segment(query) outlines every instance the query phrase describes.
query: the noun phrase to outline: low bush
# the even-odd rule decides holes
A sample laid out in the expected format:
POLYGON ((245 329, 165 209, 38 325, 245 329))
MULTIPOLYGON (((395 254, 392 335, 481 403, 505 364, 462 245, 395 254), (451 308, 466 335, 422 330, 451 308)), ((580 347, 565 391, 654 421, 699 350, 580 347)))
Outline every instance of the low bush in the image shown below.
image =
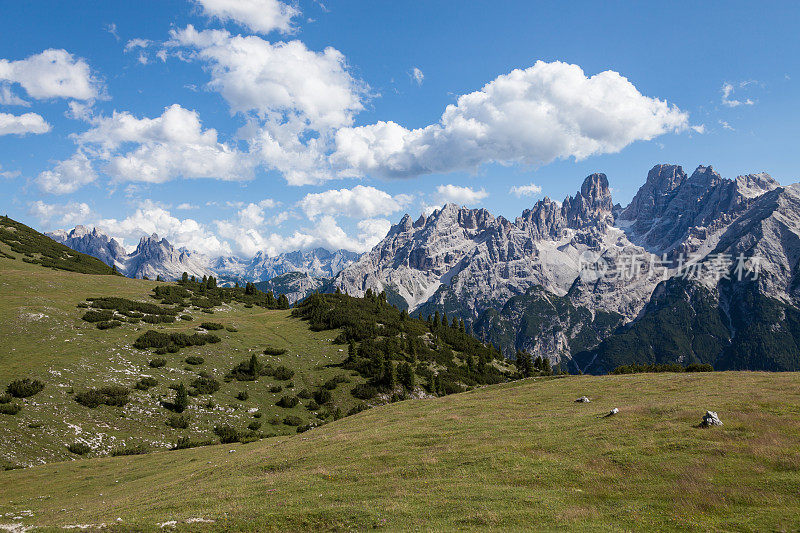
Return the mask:
POLYGON ((211 445, 214 442, 210 439, 198 440, 192 440, 187 436, 179 437, 177 442, 172 448, 173 450, 186 449, 203 446, 211 445))
POLYGON ((315 401, 319 404, 323 405, 330 402, 332 398, 332 394, 329 390, 322 388, 315 391, 313 396, 315 401))
POLYGON ((122 407, 128 403, 129 399, 129 391, 127 387, 116 385, 109 385, 96 389, 92 389, 76 394, 75 399, 80 404, 90 408, 95 408, 101 405, 105 405, 122 407))
POLYGON ((277 406, 285 408, 292 408, 299 404, 299 399, 295 396, 285 395, 280 398, 276 404, 277 406))
POLYGON ((224 325, 220 324, 221 323, 207 322, 201 322, 200 327, 204 329, 209 331, 220 330, 224 329, 224 325))
POLYGON ((166 425, 172 428, 177 429, 185 429, 189 427, 190 418, 189 414, 182 413, 180 414, 174 414, 169 417, 166 422, 166 425))
POLYGON ((193 318, 192 316, 187 314, 182 314, 184 315, 180 315, 180 319, 185 321, 189 321, 193 320, 193 318))
POLYGON ((283 381, 287 381, 291 379, 294 375, 294 371, 290 369, 285 366, 281 365, 281 366, 276 367, 273 376, 278 380, 283 381))
POLYGON ((45 384, 38 380, 32 380, 28 378, 26 378, 19 380, 15 380, 9 383, 6 389, 7 393, 14 397, 21 398, 29 397, 39 393, 44 389, 45 384))
POLYGON ((10 402, 12 398, 11 394, 6 393, 2 393, 4 394, 0 394, 0 404, 5 404, 10 402))
POLYGON ((258 421, 253 421, 248 425, 248 429, 252 431, 256 431, 260 429, 262 425, 262 423, 258 421))
POLYGON ((156 358, 149 361, 149 366, 153 368, 160 368, 165 366, 167 362, 166 359, 162 358, 156 358))
POLYGON ((269 347, 266 347, 263 353, 266 355, 278 356, 284 354, 288 351, 285 349, 281 349, 269 347))
POLYGON ((236 327, 232 326, 226 326, 226 331, 231 332, 238 332, 238 330, 236 327))
POLYGON ((298 397, 304 399, 310 399, 312 396, 310 392, 306 389, 301 389, 297 394, 298 397))
POLYGON ((84 443, 78 442, 70 444, 67 447, 70 452, 74 454, 81 455, 85 455, 91 452, 92 448, 88 445, 84 443))
POLYGON ((119 326, 123 323, 118 320, 110 320, 108 321, 96 322, 96 327, 101 330, 111 329, 119 326))
POLYGON ((92 323, 107 321, 111 320, 115 313, 111 310, 89 310, 81 317, 84 321, 92 323))
POLYGON ((149 315, 144 315, 141 319, 142 321, 150 324, 171 323, 175 323, 175 316, 167 315, 153 315, 147 314, 149 315))
POLYGON ((282 391, 283 389, 284 388, 280 385, 272 385, 269 390, 270 390, 271 393, 278 393, 282 391))
POLYGON ((249 396, 248 392, 246 391, 240 391, 236 396, 237 399, 241 401, 244 401, 248 400, 249 396))
POLYGON ((15 415, 19 413, 21 409, 21 405, 14 403, 6 403, 4 404, 0 404, 0 414, 11 415, 15 415))
POLYGON ((303 422, 301 418, 297 416, 290 415, 290 416, 285 417, 283 420, 283 424, 289 426, 300 426, 303 422))
POLYGON ((142 378, 136 383, 134 387, 139 390, 147 390, 152 387, 158 385, 158 379, 148 376, 142 378))
POLYGON ((714 370, 713 366, 707 363, 703 364, 697 363, 692 363, 687 365, 685 369, 686 372, 713 372, 714 370))
POLYGON ((205 374, 202 374, 190 383, 191 386, 197 394, 213 394, 219 390, 221 386, 220 382, 209 375, 205 374))
POLYGON ((239 438, 239 433, 236 429, 229 425, 220 425, 214 427, 214 433, 219 437, 222 444, 238 442, 239 438))
POLYGON ((111 450, 110 455, 115 457, 118 456, 122 456, 137 455, 146 454, 150 451, 148 446, 144 444, 136 444, 138 445, 131 446, 119 447, 111 450))
POLYGON ((296 431, 298 432, 296 433, 303 433, 311 429, 316 426, 310 424, 304 424, 306 425, 301 425, 297 427, 296 431))
POLYGON ((373 386, 368 384, 358 384, 351 390, 351 394, 356 398, 363 400, 368 400, 374 398, 378 393, 377 389, 373 386))
POLYGON ((221 339, 215 335, 211 334, 207 334, 195 333, 191 335, 184 333, 164 333, 153 330, 149 330, 137 338, 133 345, 136 349, 159 348, 167 349, 169 347, 174 346, 178 348, 192 346, 201 346, 207 343, 218 343, 221 339))
POLYGON ((188 364, 193 365, 202 365, 204 362, 204 358, 200 356, 196 356, 192 355, 194 356, 189 356, 185 358, 185 362, 188 364))
POLYGON ((310 411, 315 411, 319 410, 320 407, 315 400, 311 400, 306 406, 306 409, 310 411))

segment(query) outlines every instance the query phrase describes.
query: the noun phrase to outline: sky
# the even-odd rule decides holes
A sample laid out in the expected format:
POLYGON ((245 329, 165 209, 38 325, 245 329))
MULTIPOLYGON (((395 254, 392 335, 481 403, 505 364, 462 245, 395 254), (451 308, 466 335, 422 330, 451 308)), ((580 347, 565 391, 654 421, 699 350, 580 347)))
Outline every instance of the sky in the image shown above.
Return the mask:
POLYGON ((61 1, 0 2, 0 211, 41 231, 95 225, 131 249, 143 235, 156 233, 173 244, 213 256, 234 255, 245 258, 319 246, 363 252, 376 245, 405 212, 417 217, 451 201, 512 219, 545 196, 559 201, 578 190, 585 176, 598 171, 607 174, 615 201, 626 205, 656 163, 681 164, 688 173, 699 165, 713 165, 724 177, 766 171, 784 185, 800 181, 800 36, 800 2, 612 2, 292 0, 61 1))

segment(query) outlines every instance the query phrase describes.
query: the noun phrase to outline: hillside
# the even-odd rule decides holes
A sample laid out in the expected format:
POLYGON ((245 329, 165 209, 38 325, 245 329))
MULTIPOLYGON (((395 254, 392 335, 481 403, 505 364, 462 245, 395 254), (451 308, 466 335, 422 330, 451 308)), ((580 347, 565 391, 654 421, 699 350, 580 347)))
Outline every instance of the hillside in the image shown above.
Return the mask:
POLYGON ((701 374, 650 374, 527 380, 434 399, 408 401, 372 409, 300 435, 251 443, 155 453, 138 457, 89 459, 0 473, 0 512, 6 516, 31 514, 17 523, 51 526, 111 524, 113 530, 159 531, 159 524, 174 523, 178 530, 206 531, 421 529, 436 531, 458 529, 609 531, 613 530, 752 531, 793 529, 800 519, 800 411, 800 375, 730 372, 701 374), (717 411, 725 426, 708 429, 696 427, 706 409, 717 411), (615 417, 600 417, 615 406, 621 410, 615 417), (574 403, 581 394, 591 397, 591 404, 574 403))
POLYGON ((0 305, 0 431, 6 438, 0 442, 0 468, 16 468, 80 457, 135 453, 229 441, 246 441, 301 432, 373 406, 400 399, 458 392, 468 387, 510 379, 516 372, 493 351, 465 334, 456 324, 445 326, 414 320, 389 305, 381 295, 360 299, 334 294, 312 300, 292 311, 284 297, 258 291, 252 284, 234 288, 217 287, 213 278, 169 283, 59 271, 15 259, 11 248, 0 242, 0 290, 4 296, 0 305))

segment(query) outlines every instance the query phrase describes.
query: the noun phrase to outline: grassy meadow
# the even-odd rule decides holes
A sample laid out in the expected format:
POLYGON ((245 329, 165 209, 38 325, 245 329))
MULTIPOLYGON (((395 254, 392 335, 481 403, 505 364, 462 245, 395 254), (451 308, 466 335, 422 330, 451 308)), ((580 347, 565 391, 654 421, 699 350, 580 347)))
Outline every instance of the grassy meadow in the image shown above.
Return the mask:
POLYGON ((649 374, 593 377, 538 378, 488 387, 440 398, 407 401, 374 408, 302 434, 243 444, 213 446, 130 457, 108 457, 54 464, 0 473, 0 513, 6 516, 31 511, 20 523, 52 527, 107 524, 114 531, 158 531, 164 523, 190 531, 340 530, 367 529, 444 531, 458 529, 609 531, 627 530, 724 531, 794 531, 800 523, 800 374, 729 373, 649 374), (706 409, 717 410, 725 426, 708 429, 696 427, 706 409), (615 417, 601 417, 615 406, 621 410, 615 417), (586 394, 592 403, 575 403, 574 398, 586 394))

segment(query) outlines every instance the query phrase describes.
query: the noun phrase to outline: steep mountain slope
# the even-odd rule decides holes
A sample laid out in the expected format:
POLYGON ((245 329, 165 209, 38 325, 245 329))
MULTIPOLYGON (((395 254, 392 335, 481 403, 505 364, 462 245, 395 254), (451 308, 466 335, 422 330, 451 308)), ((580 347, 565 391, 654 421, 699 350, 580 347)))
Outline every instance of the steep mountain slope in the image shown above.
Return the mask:
POLYGON ((300 272, 313 277, 328 278, 335 275, 358 258, 359 254, 345 250, 329 251, 323 248, 316 248, 311 250, 287 252, 271 257, 259 251, 247 265, 242 272, 242 278, 251 281, 263 281, 292 272, 300 272))
POLYGON ((116 266, 119 271, 125 271, 128 253, 115 239, 110 238, 96 228, 80 225, 69 231, 61 230, 45 233, 50 238, 74 250, 97 258, 110 266, 116 266))
POLYGON ((116 274, 111 267, 91 256, 76 251, 64 245, 53 242, 53 240, 25 225, 4 216, 0 218, 0 249, 0 258, 15 260, 20 260, 26 263, 35 264, 56 269, 83 273, 104 274, 116 274))
POLYGON ((314 292, 332 292, 330 289, 331 278, 317 277, 311 276, 303 272, 293 271, 272 278, 266 281, 255 282, 255 286, 260 290, 266 292, 272 292, 276 294, 285 294, 291 304, 302 300, 314 292))

